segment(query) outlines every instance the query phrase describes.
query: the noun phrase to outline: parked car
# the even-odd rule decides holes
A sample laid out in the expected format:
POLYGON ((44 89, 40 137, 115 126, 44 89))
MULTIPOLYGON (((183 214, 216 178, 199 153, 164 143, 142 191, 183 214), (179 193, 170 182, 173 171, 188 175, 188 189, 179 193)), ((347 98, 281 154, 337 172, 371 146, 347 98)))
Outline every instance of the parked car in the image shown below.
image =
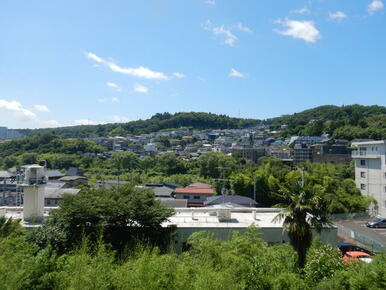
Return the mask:
POLYGON ((372 228, 386 228, 386 219, 376 218, 378 219, 375 219, 366 223, 366 226, 372 228))
POLYGON ((358 251, 366 253, 372 256, 374 255, 374 252, 368 250, 352 244, 348 243, 340 243, 338 246, 339 251, 343 254, 342 255, 346 254, 348 252, 354 251, 358 251))
POLYGON ((351 264, 360 261, 367 263, 371 263, 373 259, 372 260, 372 256, 364 252, 358 251, 352 251, 350 252, 346 252, 346 253, 343 257, 343 261, 347 264, 351 264))

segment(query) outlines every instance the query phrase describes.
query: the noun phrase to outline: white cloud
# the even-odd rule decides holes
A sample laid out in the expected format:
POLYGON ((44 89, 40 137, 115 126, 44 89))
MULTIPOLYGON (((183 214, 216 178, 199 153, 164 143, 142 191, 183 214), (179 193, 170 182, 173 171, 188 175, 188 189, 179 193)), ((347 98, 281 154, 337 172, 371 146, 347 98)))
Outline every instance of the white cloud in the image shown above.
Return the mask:
POLYGON ((58 127, 62 125, 62 124, 55 120, 38 120, 38 124, 41 126, 46 127, 58 127))
POLYGON ((115 97, 112 97, 111 100, 111 102, 116 103, 120 103, 120 99, 115 97))
POLYGON ((76 125, 90 125, 105 124, 105 122, 97 121, 95 121, 87 119, 78 119, 80 120, 75 120, 74 123, 76 125))
POLYGON ((203 29, 210 31, 215 35, 217 36, 221 36, 225 38, 224 42, 225 44, 233 47, 238 38, 232 32, 229 28, 227 28, 223 25, 215 27, 214 28, 210 20, 208 20, 202 24, 201 25, 203 29))
POLYGON ((119 92, 123 91, 122 90, 116 83, 111 82, 107 82, 106 84, 107 86, 116 90, 119 92))
POLYGON ((229 73, 228 76, 231 77, 243 78, 245 77, 243 73, 240 72, 233 68, 231 68, 229 73))
POLYGON ((238 27, 239 30, 243 32, 252 33, 252 30, 248 27, 241 24, 243 23, 238 23, 237 27, 238 27))
POLYGON ((329 15, 329 19, 331 20, 335 20, 339 21, 347 18, 348 17, 344 12, 340 11, 335 11, 337 12, 330 12, 329 15))
POLYGON ((111 70, 118 73, 130 75, 135 77, 148 79, 163 80, 167 80, 170 78, 161 72, 154 71, 148 68, 141 66, 140 66, 136 68, 126 68, 122 67, 111 61, 109 61, 105 60, 90 52, 84 52, 85 56, 89 59, 94 61, 105 65, 111 70))
POLYGON ((315 27, 315 23, 312 21, 304 21, 292 20, 287 18, 283 20, 277 20, 276 23, 279 24, 285 28, 284 30, 273 30, 281 35, 290 36, 296 38, 301 39, 307 42, 313 43, 321 38, 321 34, 319 30, 315 27))
POLYGON ((215 0, 206 0, 205 3, 213 6, 216 4, 215 0))
POLYGON ((26 120, 33 120, 37 118, 36 114, 29 110, 24 108, 20 102, 14 101, 7 101, 3 99, 0 99, 0 109, 1 111, 5 111, 10 113, 15 117, 19 119, 26 120))
POLYGON ((49 108, 47 106, 43 105, 35 105, 33 106, 36 111, 43 112, 50 112, 49 108))
POLYGON ((149 89, 146 87, 140 84, 135 84, 134 87, 134 91, 140 93, 148 93, 149 89))
POLYGON ((187 75, 178 72, 174 72, 173 75, 174 77, 179 78, 185 78, 186 76, 187 75))
POLYGON ((382 1, 380 0, 373 0, 372 2, 368 4, 367 8, 367 12, 371 15, 383 9, 384 7, 384 5, 382 1))
POLYGON ((237 38, 231 31, 231 30, 224 27, 224 25, 220 25, 222 26, 214 27, 213 30, 212 30, 215 35, 221 35, 225 37, 225 41, 224 42, 225 44, 230 46, 234 46, 235 42, 236 42, 237 38))
MULTIPOLYGON (((23 107, 21 103, 17 101, 8 101, 0 98, 0 120, 4 122, 6 121, 12 123, 16 121, 17 126, 22 127, 34 128, 39 127, 55 127, 60 126, 60 123, 55 120, 44 120, 40 118, 37 114, 23 107)), ((49 110, 46 106, 42 105, 35 105, 34 109, 40 112, 49 112, 49 110)))
POLYGON ((302 7, 304 8, 297 9, 290 11, 290 13, 295 14, 309 14, 310 12, 310 10, 306 7, 302 7))

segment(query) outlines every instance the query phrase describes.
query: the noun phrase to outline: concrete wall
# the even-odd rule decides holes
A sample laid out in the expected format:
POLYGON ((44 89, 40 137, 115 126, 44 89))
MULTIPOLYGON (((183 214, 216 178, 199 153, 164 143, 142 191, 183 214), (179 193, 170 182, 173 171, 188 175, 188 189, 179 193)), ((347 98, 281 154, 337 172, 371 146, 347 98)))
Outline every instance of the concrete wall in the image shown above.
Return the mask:
MULTIPOLYGON (((174 239, 173 248, 178 254, 182 251, 184 243, 186 243, 191 235, 196 232, 207 231, 215 234, 216 237, 220 240, 226 241, 231 239, 233 232, 245 233, 249 229, 245 228, 223 228, 218 227, 214 228, 177 228, 176 233, 174 239)), ((289 239, 287 233, 283 233, 282 228, 259 228, 259 232, 261 233, 261 238, 269 244, 271 245, 285 243, 289 243, 289 239)), ((329 244, 336 247, 338 243, 337 236, 337 228, 333 227, 335 228, 325 229, 319 234, 315 231, 313 233, 314 238, 319 239, 325 244, 329 244)))

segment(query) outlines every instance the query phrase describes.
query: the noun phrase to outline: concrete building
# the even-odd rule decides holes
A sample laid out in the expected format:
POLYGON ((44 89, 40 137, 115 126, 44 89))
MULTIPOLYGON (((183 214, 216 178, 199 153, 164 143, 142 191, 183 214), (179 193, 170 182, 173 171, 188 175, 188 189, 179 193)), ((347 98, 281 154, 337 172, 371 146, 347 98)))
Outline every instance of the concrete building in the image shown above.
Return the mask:
POLYGON ((24 221, 37 221, 43 219, 44 213, 44 196, 45 188, 47 181, 45 175, 45 167, 38 165, 27 165, 21 167, 21 173, 18 177, 18 186, 23 188, 24 199, 23 210, 23 215, 24 221))
POLYGON ((231 149, 232 154, 240 154, 240 156, 251 161, 255 163, 257 163, 260 157, 264 157, 265 155, 265 148, 263 147, 242 147, 236 146, 238 147, 232 147, 232 151, 231 149))
MULTIPOLYGON (((238 232, 243 233, 247 231, 249 226, 253 225, 259 228, 261 234, 261 238, 271 245, 284 243, 288 243, 289 239, 287 233, 283 232, 283 221, 273 221, 281 209, 273 208, 247 208, 242 207, 238 208, 175 208, 175 214, 162 224, 163 227, 176 227, 176 232, 174 239, 174 250, 178 252, 183 250, 190 235, 199 231, 207 231, 215 234, 216 237, 221 240, 229 240, 234 232, 238 232)), ((314 237, 319 237, 322 242, 333 246, 337 246, 337 228, 331 226, 323 229, 319 235, 314 230, 314 237)))
POLYGON ((357 149, 352 151, 352 157, 355 161, 355 179, 357 187, 360 189, 362 194, 364 195, 373 197, 378 203, 369 208, 372 214, 386 217, 386 157, 385 159, 386 151, 386 140, 381 141, 371 141, 353 142, 351 145, 357 149))

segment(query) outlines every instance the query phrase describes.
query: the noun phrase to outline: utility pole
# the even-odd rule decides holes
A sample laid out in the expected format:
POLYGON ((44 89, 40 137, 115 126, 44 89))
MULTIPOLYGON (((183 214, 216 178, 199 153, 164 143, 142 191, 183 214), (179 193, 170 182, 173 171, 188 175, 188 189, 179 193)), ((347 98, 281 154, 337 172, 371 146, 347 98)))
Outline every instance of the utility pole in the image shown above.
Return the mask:
POLYGON ((254 185, 253 192, 253 200, 256 201, 256 185, 257 179, 255 176, 254 180, 254 184, 252 185, 254 185))

